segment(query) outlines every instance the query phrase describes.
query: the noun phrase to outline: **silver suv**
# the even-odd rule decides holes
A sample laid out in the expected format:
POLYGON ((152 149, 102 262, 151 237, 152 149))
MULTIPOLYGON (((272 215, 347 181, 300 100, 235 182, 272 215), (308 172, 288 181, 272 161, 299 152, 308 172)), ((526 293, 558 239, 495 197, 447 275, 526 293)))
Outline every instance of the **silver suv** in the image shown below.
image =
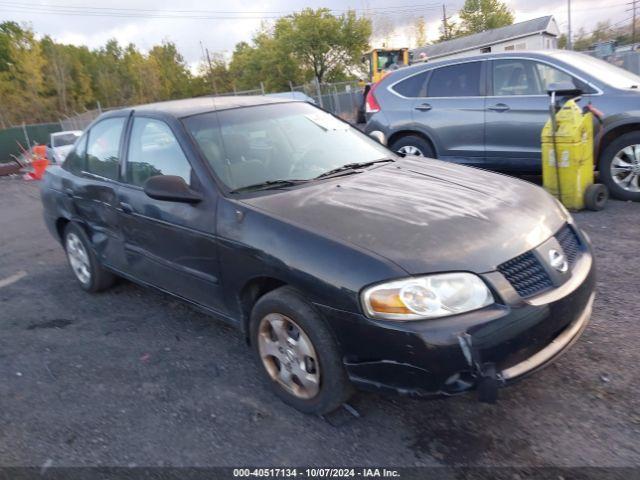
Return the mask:
POLYGON ((395 71, 373 86, 365 101, 368 122, 364 131, 382 140, 394 150, 406 154, 421 155, 501 171, 516 173, 539 173, 541 169, 541 131, 548 118, 549 99, 546 93, 547 86, 553 82, 569 81, 582 90, 581 106, 590 103, 604 114, 603 123, 596 136, 595 157, 601 180, 615 197, 640 202, 640 76, 579 52, 559 51, 499 53, 416 65, 395 71))

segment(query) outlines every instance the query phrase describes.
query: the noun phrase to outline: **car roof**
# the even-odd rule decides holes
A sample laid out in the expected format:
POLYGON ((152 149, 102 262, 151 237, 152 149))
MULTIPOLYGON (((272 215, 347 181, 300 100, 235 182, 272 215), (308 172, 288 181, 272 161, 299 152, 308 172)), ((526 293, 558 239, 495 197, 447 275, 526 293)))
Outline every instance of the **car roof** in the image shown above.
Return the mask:
POLYGON ((520 57, 534 59, 545 59, 553 58, 559 54, 567 55, 567 54, 579 56, 586 54, 565 50, 515 50, 513 51, 487 53, 470 56, 466 56, 416 63, 409 66, 401 68, 389 74, 385 78, 391 77, 398 78, 403 74, 415 73, 424 69, 429 69, 447 65, 455 65, 455 64, 492 59, 520 57))
POLYGON ((172 100, 134 106, 121 109, 109 112, 111 114, 135 111, 141 113, 160 113, 178 118, 182 118, 190 116, 214 111, 279 103, 285 103, 295 101, 294 99, 262 96, 229 96, 217 97, 210 96, 176 100, 172 100))

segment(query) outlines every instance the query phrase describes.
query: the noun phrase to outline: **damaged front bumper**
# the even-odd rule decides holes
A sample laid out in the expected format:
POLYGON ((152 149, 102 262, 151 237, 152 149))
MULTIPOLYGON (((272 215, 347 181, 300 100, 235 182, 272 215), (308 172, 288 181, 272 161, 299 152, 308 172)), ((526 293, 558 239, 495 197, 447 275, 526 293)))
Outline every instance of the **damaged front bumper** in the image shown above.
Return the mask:
POLYGON ((481 400, 494 401, 498 388, 522 378, 553 362, 578 339, 588 323, 593 307, 595 284, 595 273, 593 259, 587 246, 574 266, 570 279, 558 287, 531 298, 522 299, 510 292, 496 272, 485 275, 485 279, 497 292, 502 301, 477 311, 438 319, 409 322, 388 322, 373 320, 362 315, 337 310, 321 305, 317 306, 332 327, 343 354, 344 364, 352 382, 361 389, 391 392, 415 396, 453 395, 477 389, 481 400))

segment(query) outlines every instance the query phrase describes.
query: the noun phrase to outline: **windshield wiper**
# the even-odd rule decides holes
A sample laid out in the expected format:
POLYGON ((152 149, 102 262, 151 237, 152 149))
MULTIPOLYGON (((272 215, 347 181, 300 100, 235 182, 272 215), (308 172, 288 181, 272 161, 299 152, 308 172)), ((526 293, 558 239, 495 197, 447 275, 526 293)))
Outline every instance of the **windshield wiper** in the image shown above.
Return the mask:
POLYGON ((375 164, 380 163, 395 162, 395 160, 390 158, 385 158, 377 160, 364 162, 349 163, 336 168, 330 170, 321 174, 315 178, 317 179, 330 177, 336 174, 348 171, 352 171, 371 166, 375 164))
POLYGON ((281 179, 277 180, 270 180, 250 185, 237 188, 230 191, 230 193, 240 193, 244 192, 265 190, 293 186, 304 183, 308 182, 311 180, 297 179, 281 179))

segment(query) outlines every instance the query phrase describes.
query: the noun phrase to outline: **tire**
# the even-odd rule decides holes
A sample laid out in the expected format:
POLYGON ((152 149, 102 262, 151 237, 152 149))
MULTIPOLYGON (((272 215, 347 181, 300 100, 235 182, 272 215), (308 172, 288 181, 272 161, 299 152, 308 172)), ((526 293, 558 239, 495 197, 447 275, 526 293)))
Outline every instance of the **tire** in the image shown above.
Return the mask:
POLYGON ((250 325, 250 340, 258 365, 276 395, 285 403, 304 413, 323 415, 338 408, 352 396, 353 388, 347 377, 336 343, 324 321, 310 303, 305 300, 294 288, 284 286, 266 294, 257 301, 251 312, 250 325), (290 378, 286 387, 282 377, 290 378))
POLYGON ((433 148, 429 142, 423 138, 416 135, 411 135, 402 137, 391 144, 391 150, 395 151, 395 152, 407 155, 413 155, 408 152, 414 149, 420 153, 416 156, 422 156, 432 158, 436 158, 433 148))
POLYGON ((69 223, 64 230, 63 237, 63 244, 68 261, 75 278, 83 289, 89 292, 95 293, 106 289, 110 287, 115 283, 116 277, 102 266, 99 262, 94 253, 89 240, 83 229, 74 223, 69 223))
POLYGON ((588 210, 594 211, 598 211, 602 210, 605 206, 607 202, 609 195, 608 190, 606 186, 602 184, 591 184, 586 188, 584 196, 585 206, 588 210))
POLYGON ((633 160, 620 152, 627 147, 637 145, 640 149, 640 130, 622 135, 609 144, 602 154, 599 163, 600 180, 608 187, 611 196, 623 200, 640 201, 640 163, 633 164, 633 160), (630 185, 626 185, 626 181, 629 177, 624 175, 622 168, 617 181, 612 171, 612 166, 615 167, 620 164, 620 160, 625 163, 632 164, 629 175, 635 175, 630 185), (621 158, 616 159, 617 155, 621 158))

